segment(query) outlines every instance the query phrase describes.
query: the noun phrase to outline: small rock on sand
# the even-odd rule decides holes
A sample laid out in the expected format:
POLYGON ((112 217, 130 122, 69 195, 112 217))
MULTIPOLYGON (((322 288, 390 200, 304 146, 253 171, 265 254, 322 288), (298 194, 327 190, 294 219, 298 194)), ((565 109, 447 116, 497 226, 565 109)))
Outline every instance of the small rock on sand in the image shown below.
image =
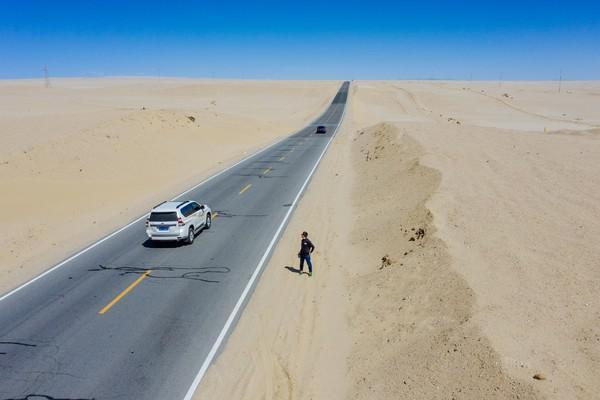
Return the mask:
POLYGON ((425 234, 425 230, 422 228, 420 228, 416 230, 415 234, 417 239, 421 239, 423 238, 425 234))
POLYGON ((389 256, 388 253, 381 258, 381 265, 379 269, 382 269, 386 267, 391 266, 393 262, 389 256))
POLYGON ((546 378, 543 374, 539 373, 537 373, 533 375, 533 379, 538 380, 546 380, 546 378))

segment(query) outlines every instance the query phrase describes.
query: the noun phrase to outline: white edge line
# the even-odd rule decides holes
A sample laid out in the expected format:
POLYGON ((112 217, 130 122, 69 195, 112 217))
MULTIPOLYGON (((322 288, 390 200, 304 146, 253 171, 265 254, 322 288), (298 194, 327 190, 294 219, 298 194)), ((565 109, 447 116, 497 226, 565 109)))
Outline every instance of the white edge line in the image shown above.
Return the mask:
MULTIPOLYGON (((0 297, 0 302, 49 274, 76 258, 92 249, 123 231, 148 216, 148 212, 128 224, 99 240, 47 270, 0 297)), ((309 126, 314 124, 328 109, 327 107, 326 110, 320 114, 309 123, 297 131, 291 134, 286 136, 248 156, 232 165, 218 172, 196 185, 174 197, 171 201, 176 199, 194 190, 233 168, 254 157, 257 156, 272 147, 295 135, 309 126)))
MULTIPOLYGON (((347 100, 344 106, 344 110, 334 132, 309 174, 296 196, 265 252, 259 262, 249 281, 233 309, 220 333, 203 363, 199 371, 187 392, 183 400, 191 400, 196 390, 209 367, 226 336, 260 272, 273 247, 276 243, 282 230, 295 207, 299 199, 335 136, 343 120, 346 110, 347 100)), ((351 88, 349 84, 348 91, 351 88)))

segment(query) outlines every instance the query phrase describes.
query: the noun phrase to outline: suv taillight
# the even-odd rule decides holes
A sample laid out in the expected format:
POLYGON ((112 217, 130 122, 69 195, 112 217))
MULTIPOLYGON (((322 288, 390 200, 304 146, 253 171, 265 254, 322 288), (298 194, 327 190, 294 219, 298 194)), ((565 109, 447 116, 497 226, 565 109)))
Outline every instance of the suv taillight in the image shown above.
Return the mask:
POLYGON ((179 226, 184 226, 185 224, 182 218, 178 218, 177 221, 179 226))

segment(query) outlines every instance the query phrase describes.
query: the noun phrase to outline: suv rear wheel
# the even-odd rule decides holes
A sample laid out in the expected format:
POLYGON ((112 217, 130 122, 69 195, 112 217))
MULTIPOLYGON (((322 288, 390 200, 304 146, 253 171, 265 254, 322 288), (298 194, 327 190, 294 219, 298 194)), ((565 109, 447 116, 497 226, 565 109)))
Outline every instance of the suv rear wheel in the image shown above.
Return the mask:
POLYGON ((192 227, 190 227, 188 231, 188 233, 187 240, 186 240, 188 244, 192 244, 194 242, 195 236, 194 228, 192 227))

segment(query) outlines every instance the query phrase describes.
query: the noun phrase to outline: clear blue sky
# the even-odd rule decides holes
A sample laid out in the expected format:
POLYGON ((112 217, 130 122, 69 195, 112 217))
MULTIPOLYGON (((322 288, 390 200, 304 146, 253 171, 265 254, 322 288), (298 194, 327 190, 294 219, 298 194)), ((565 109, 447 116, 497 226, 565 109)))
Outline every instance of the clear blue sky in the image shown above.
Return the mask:
POLYGON ((52 76, 151 75, 205 77, 327 79, 393 79, 430 78, 479 79, 557 79, 561 68, 566 79, 600 79, 600 0, 544 1, 443 1, 414 0, 410 2, 366 0, 360 1, 220 1, 48 1, 7 0, 0 3, 0 78, 40 77, 46 63, 52 76))

